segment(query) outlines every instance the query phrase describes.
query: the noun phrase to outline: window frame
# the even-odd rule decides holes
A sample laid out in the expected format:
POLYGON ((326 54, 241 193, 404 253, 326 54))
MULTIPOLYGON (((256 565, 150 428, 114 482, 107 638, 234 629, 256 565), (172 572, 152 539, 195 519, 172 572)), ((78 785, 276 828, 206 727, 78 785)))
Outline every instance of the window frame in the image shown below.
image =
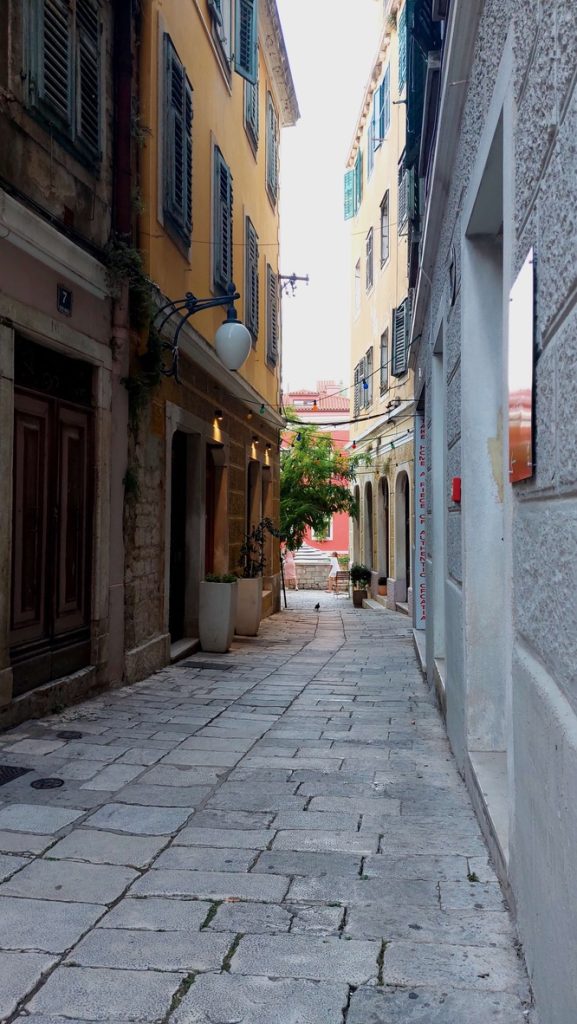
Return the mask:
POLYGON ((258 151, 260 132, 260 82, 257 77, 257 82, 253 84, 247 80, 244 81, 244 125, 247 136, 255 157, 258 151))
POLYGON ((229 165, 226 162, 219 146, 214 143, 213 152, 213 173, 212 177, 213 197, 213 222, 212 226, 213 234, 213 252, 212 269, 213 287, 216 292, 225 292, 228 286, 233 280, 233 180, 229 165), (228 218, 227 237, 228 259, 224 259, 222 242, 226 224, 228 218), (222 190, 223 180, 223 170, 228 183, 227 192, 227 202, 223 204, 222 190), (226 218, 222 216, 226 212, 226 218))
POLYGON ((245 215, 245 324, 251 334, 253 347, 256 347, 259 331, 260 301, 260 288, 258 235, 250 217, 245 215))
POLYGON ((380 337, 380 395, 384 396, 389 389, 389 327, 386 326, 380 337), (386 358, 383 361, 383 352, 386 358))
POLYGON ((268 196, 274 208, 277 204, 279 187, 279 118, 271 92, 267 90, 266 133, 266 186, 268 196))
POLYGON ((267 261, 266 268, 267 306, 266 357, 266 364, 269 369, 274 372, 278 366, 280 351, 280 303, 278 274, 267 261))
POLYGON ((184 65, 169 34, 164 32, 163 47, 164 69, 164 120, 162 169, 163 173, 163 212, 164 222, 170 233, 175 235, 177 240, 189 248, 191 244, 192 228, 192 162, 193 158, 192 139, 193 107, 192 102, 193 90, 184 65), (180 147, 182 158, 181 174, 182 178, 182 198, 179 204, 175 195, 177 170, 175 150, 176 134, 176 124, 173 132, 173 121, 176 122, 178 116, 181 120, 180 147), (182 82, 182 103, 180 113, 176 113, 172 100, 172 91, 174 68, 177 64, 182 82))

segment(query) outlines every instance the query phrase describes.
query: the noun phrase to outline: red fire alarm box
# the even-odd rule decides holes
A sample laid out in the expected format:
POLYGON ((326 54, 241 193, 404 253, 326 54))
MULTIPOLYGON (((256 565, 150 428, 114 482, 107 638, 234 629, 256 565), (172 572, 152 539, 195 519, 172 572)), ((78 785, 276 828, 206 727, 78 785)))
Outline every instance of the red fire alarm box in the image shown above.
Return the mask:
POLYGON ((452 501, 456 503, 461 503, 461 477, 453 477, 452 480, 452 491, 451 493, 452 501))

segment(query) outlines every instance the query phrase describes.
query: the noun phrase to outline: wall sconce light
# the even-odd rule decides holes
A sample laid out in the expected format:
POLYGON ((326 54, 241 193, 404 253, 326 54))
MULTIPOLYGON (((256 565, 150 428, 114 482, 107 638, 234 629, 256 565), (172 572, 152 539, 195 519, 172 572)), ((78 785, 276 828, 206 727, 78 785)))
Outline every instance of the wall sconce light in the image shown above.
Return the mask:
POLYGON ((216 409, 214 414, 216 419, 219 421, 223 421, 223 411, 220 409, 216 409))
POLYGON ((234 303, 241 297, 233 283, 229 283, 226 295, 209 299, 198 299, 189 291, 184 298, 168 302, 158 310, 155 319, 161 318, 157 326, 159 334, 174 314, 180 315, 172 341, 161 341, 161 352, 170 354, 170 366, 161 366, 161 373, 168 377, 173 376, 178 383, 179 350, 178 343, 180 333, 186 322, 196 313, 228 304, 227 317, 215 333, 215 348, 220 359, 229 370, 238 370, 247 359, 252 347, 252 338, 246 326, 240 321, 234 303))
POLYGON ((252 440, 252 444, 256 446, 259 444, 259 438, 257 435, 253 435, 252 440))
POLYGON ((266 451, 271 451, 272 449, 272 444, 270 443, 266 443, 266 451))

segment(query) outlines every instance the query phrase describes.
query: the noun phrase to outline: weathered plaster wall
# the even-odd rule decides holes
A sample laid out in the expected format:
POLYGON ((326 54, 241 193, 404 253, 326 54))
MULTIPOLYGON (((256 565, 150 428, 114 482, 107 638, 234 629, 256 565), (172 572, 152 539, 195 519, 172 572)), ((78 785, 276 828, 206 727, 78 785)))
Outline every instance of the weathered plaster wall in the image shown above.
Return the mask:
MULTIPOLYGON (((577 686, 574 679, 577 660, 577 601, 573 572, 577 556, 577 313, 577 176, 577 59, 574 46, 577 30, 577 7, 562 0, 543 5, 539 0, 486 0, 481 19, 455 163, 432 281, 417 377, 430 384, 430 361, 434 326, 444 311, 446 319, 447 496, 452 476, 460 475, 468 454, 460 428, 464 407, 472 395, 462 390, 461 347, 468 342, 462 331, 460 276, 463 203, 489 109, 508 32, 512 32, 515 178, 512 203, 504 212, 512 227, 511 268, 505 267, 505 290, 509 288, 532 245, 537 251, 536 469, 533 479, 509 492, 512 538, 511 706, 509 730, 509 803, 511 814, 509 876, 516 904, 520 931, 543 1024, 566 1024, 577 1016, 574 965, 577 959, 577 928, 573 898, 577 820, 574 796, 577 784, 577 686), (457 301, 451 310, 448 303, 448 264, 451 244, 455 245, 458 273, 457 301)), ((467 695, 464 688, 461 520, 475 501, 475 494, 463 494, 463 513, 447 502, 447 728, 460 765, 466 757, 467 695)))

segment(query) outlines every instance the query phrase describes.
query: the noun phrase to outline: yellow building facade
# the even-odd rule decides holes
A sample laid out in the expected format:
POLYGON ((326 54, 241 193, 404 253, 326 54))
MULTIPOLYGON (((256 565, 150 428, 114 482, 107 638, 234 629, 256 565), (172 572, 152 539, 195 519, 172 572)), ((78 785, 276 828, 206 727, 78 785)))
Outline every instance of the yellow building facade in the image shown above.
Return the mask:
MULTIPOLYGON (((134 127, 140 141, 139 246, 158 307, 191 293, 201 300, 223 297, 232 282, 241 296, 235 308, 252 335, 251 354, 238 372, 227 369, 215 352, 214 335, 226 316, 226 305, 193 315, 180 334, 177 377, 164 375, 175 367, 169 347, 175 329, 169 320, 161 334, 163 375, 135 432, 132 455, 139 496, 127 510, 128 582, 128 675, 137 678, 154 665, 163 664, 197 635, 199 581, 209 572, 239 571, 240 548, 247 530, 264 516, 278 515, 281 341, 279 269, 279 158, 281 129, 296 122, 299 112, 275 0, 148 0, 143 4, 139 66, 139 108, 134 127)), ((267 547, 264 614, 278 606, 278 551, 271 541, 267 547)))
POLYGON ((372 571, 372 591, 376 596, 379 579, 386 579, 388 607, 409 606, 411 598, 413 479, 414 472, 413 381, 407 358, 410 311, 407 274, 407 232, 411 198, 409 176, 404 167, 406 124, 407 31, 405 4, 390 0, 386 5, 379 47, 366 88, 345 172, 345 215, 350 227, 349 267, 351 286, 350 355, 354 421, 351 427, 351 447, 355 451, 369 456, 368 464, 359 468, 355 488, 360 518, 352 524, 351 548, 353 560, 367 564, 372 571))

